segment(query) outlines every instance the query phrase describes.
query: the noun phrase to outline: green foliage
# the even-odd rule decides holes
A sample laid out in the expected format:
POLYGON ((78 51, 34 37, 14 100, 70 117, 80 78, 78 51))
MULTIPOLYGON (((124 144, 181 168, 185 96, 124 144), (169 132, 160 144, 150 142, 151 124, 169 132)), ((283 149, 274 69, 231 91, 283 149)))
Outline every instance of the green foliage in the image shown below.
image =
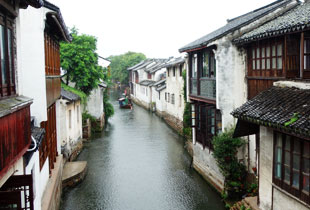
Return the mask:
POLYGON ((225 205, 225 209, 229 210, 231 207, 227 202, 225 205))
POLYGON ((244 193, 245 189, 246 168, 243 164, 238 162, 237 155, 238 148, 245 144, 245 141, 240 138, 233 138, 233 129, 226 131, 221 134, 215 136, 212 142, 214 146, 214 150, 213 155, 216 161, 221 172, 225 178, 225 190, 227 190, 229 198, 236 197, 240 197, 244 193))
POLYGON ((91 123, 91 130, 92 134, 98 132, 102 131, 101 130, 100 125, 97 121, 96 118, 91 115, 86 111, 87 112, 82 113, 82 121, 84 125, 86 123, 87 119, 89 119, 91 123))
POLYGON ((113 105, 109 102, 109 97, 108 90, 107 88, 104 92, 104 96, 103 100, 104 106, 105 118, 105 122, 108 122, 109 118, 113 116, 114 114, 114 109, 113 105))
POLYGON ((81 98, 81 101, 83 105, 86 105, 87 101, 87 95, 83 92, 74 88, 64 84, 65 83, 61 83, 61 86, 64 90, 69 91, 77 95, 81 98))
POLYGON ((240 208, 240 210, 246 210, 246 208, 243 203, 240 208))
MULTIPOLYGON (((183 117, 183 132, 184 136, 191 137, 192 132, 191 125, 191 105, 190 103, 186 103, 184 108, 183 117)), ((182 75, 184 81, 183 90, 184 101, 187 101, 187 94, 186 77, 186 70, 183 70, 182 75)))
POLYGON ((118 81, 122 83, 123 84, 127 84, 128 82, 128 73, 127 68, 133 66, 146 59, 146 57, 144 54, 140 53, 131 52, 127 52, 127 53, 121 55, 115 56, 110 56, 109 58, 111 62, 110 64, 111 70, 111 76, 114 81, 118 81))
POLYGON ((187 82, 186 70, 183 70, 182 75, 184 83, 183 87, 183 91, 184 101, 187 101, 187 89, 186 80, 187 82))
POLYGON ((60 47, 61 67, 67 71, 67 78, 66 83, 68 86, 68 82, 71 81, 75 83, 75 88, 82 91, 87 95, 89 95, 91 91, 98 86, 100 79, 104 79, 104 76, 102 67, 98 65, 98 56, 96 52, 97 48, 97 39, 93 36, 83 34, 79 35, 77 30, 74 27, 71 31, 72 38, 73 38, 71 43, 61 42, 60 47))
POLYGON ((300 118, 299 113, 294 113, 292 119, 291 117, 290 121, 286 122, 284 125, 284 126, 288 126, 295 122, 300 118))

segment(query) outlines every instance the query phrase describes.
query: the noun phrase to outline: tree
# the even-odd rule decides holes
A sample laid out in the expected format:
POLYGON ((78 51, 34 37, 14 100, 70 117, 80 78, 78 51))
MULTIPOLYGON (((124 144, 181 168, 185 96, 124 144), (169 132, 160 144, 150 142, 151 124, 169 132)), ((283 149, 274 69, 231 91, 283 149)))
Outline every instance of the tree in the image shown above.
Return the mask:
POLYGON ((66 83, 68 86, 68 82, 71 81, 75 83, 75 88, 82 91, 86 94, 89 95, 91 91, 99 85, 100 79, 104 79, 103 70, 98 64, 98 56, 96 52, 97 48, 97 39, 93 36, 83 34, 79 35, 77 30, 74 28, 71 29, 72 41, 71 43, 62 42, 60 45, 61 67, 67 71, 66 78, 66 83))
POLYGON ((126 53, 121 55, 115 56, 110 56, 109 58, 111 62, 110 64, 111 70, 111 76, 114 81, 118 81, 124 84, 128 83, 128 73, 127 68, 128 68, 135 65, 143 60, 147 59, 146 58, 145 54, 132 52, 128 52, 126 53))

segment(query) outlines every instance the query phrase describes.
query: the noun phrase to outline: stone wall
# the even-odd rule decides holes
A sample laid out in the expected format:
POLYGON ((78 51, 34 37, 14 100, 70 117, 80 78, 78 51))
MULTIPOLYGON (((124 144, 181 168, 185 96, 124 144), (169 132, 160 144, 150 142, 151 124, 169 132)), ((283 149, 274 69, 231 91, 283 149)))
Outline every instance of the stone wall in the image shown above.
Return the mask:
POLYGON ((204 150, 203 147, 198 143, 192 145, 193 151, 193 166, 196 171, 204 177, 204 179, 208 181, 214 188, 220 192, 222 192, 224 188, 224 178, 222 174, 221 174, 217 165, 216 161, 212 155, 212 153, 207 146, 204 150))
POLYGON ((49 179, 44 193, 42 198, 41 207, 42 210, 58 210, 60 205, 62 189, 62 183, 63 163, 63 159, 62 155, 59 155, 56 159, 56 161, 54 165, 54 169, 52 171, 52 175, 49 179))
POLYGON ((180 134, 184 133, 183 132, 183 121, 180 120, 174 116, 166 112, 162 112, 162 114, 161 114, 163 119, 164 119, 167 124, 180 134))

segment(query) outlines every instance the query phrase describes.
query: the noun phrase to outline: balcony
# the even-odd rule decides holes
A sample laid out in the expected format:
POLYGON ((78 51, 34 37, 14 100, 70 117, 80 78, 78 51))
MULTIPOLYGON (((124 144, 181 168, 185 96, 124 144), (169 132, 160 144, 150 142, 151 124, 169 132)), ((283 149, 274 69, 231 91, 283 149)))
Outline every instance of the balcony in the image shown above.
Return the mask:
POLYGON ((204 77, 206 78, 200 78, 199 80, 195 78, 191 78, 190 83, 190 96, 198 97, 200 98, 212 100, 216 100, 216 79, 214 78, 208 78, 204 77))
POLYGON ((8 99, 0 100, 0 178, 4 176, 7 171, 24 155, 30 144, 31 140, 31 129, 30 104, 33 103, 31 99, 24 97, 20 96, 18 97, 10 98, 8 99))

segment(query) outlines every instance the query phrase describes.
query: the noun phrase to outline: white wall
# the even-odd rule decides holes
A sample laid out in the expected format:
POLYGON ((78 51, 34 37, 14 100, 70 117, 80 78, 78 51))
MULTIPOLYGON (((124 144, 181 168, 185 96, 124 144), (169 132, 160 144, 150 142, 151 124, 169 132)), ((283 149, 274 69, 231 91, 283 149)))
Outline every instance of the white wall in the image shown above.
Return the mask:
POLYGON ((26 10, 20 10, 20 15, 17 19, 17 33, 18 35, 16 39, 17 45, 17 55, 18 77, 18 90, 19 94, 27 96, 34 99, 31 108, 31 115, 36 117, 36 125, 39 126, 40 122, 48 120, 47 119, 46 89, 43 87, 46 87, 45 78, 45 61, 44 42, 45 14, 44 9, 35 9, 30 7, 26 10))
POLYGON ((170 102, 168 103, 167 104, 167 108, 166 112, 171 115, 180 120, 183 121, 184 104, 185 106, 184 99, 183 89, 184 83, 183 78, 184 77, 180 76, 179 67, 176 67, 176 72, 174 77, 171 69, 170 72, 169 77, 167 73, 166 83, 166 87, 167 87, 165 92, 170 93, 170 102), (173 93, 174 94, 175 102, 174 104, 171 103, 171 98, 173 93))
POLYGON ((102 118, 104 113, 103 98, 103 93, 104 89, 99 87, 95 89, 91 92, 91 94, 88 98, 86 110, 88 111, 88 113, 95 117, 95 118, 100 119, 102 118))
POLYGON ((60 138, 61 146, 62 146, 66 145, 66 149, 70 152, 70 156, 74 148, 76 144, 82 137, 82 121, 81 106, 80 101, 72 102, 68 104, 67 105, 68 100, 62 99, 60 101, 61 125, 60 123, 61 130, 61 134, 60 138), (71 110, 71 129, 69 125, 70 121, 70 118, 69 113, 71 110))

